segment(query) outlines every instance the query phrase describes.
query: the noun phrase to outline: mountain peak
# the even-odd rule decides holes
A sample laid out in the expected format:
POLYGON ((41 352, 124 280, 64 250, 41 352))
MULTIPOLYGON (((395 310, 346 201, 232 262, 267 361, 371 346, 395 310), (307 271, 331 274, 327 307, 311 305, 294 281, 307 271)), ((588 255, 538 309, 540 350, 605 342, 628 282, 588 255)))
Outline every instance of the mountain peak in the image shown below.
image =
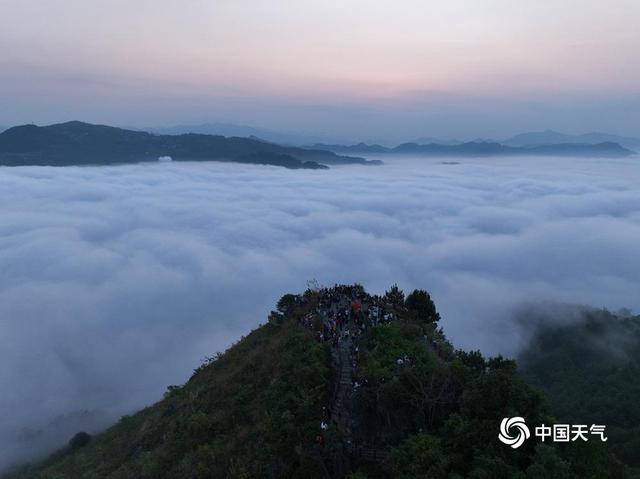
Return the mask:
MULTIPOLYGON (((356 284, 308 289, 302 294, 285 294, 265 323, 224 352, 208 357, 183 386, 170 386, 161 401, 131 416, 125 416, 109 430, 94 437, 82 432, 74 435, 68 446, 43 463, 26 467, 10 477, 20 479, 88 477, 97 473, 102 477, 181 479, 220 477, 306 477, 310 478, 345 477, 358 471, 370 477, 481 477, 514 476, 528 468, 546 471, 549 455, 558 463, 561 451, 550 444, 541 458, 534 446, 522 448, 517 455, 495 447, 499 419, 517 411, 532 425, 549 418, 539 394, 520 378, 515 362, 501 357, 486 359, 478 352, 456 350, 437 326, 441 318, 427 291, 417 289, 407 296, 395 285, 382 295, 369 295, 362 286, 356 284), (484 461, 460 460, 472 450, 484 461), (438 475, 433 475, 433 463, 424 457, 436 460, 438 475)), ((565 456, 567 468, 575 456, 565 456)))
POLYGON ((103 125, 96 125, 76 120, 47 126, 27 125, 10 129, 0 134, 0 165, 10 166, 39 165, 57 166, 118 164, 151 161, 157 161, 159 157, 169 156, 175 161, 220 161, 281 166, 289 168, 322 169, 326 168, 325 164, 365 164, 372 163, 360 158, 341 156, 329 151, 289 147, 250 138, 217 136, 202 134, 158 135, 103 125))

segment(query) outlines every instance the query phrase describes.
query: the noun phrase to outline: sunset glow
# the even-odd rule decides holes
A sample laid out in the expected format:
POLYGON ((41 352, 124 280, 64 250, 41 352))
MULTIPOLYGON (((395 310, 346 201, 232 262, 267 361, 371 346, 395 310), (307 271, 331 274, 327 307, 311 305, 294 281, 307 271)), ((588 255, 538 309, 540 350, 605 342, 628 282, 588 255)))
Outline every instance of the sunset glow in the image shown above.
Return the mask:
MULTIPOLYGON (((192 1, 188 3, 166 0, 137 2, 134 10, 127 1, 27 0, 4 3, 0 36, 0 82, 3 104, 0 123, 47 122, 80 117, 97 121, 150 125, 162 124, 166 114, 185 122, 217 120, 269 124, 284 128, 315 128, 334 133, 344 117, 361 120, 363 108, 371 131, 384 131, 398 123, 417 132, 447 134, 446 122, 489 114, 493 121, 465 130, 468 135, 510 134, 519 128, 551 127, 581 129, 608 128, 622 133, 637 134, 631 126, 638 117, 640 90, 640 62, 635 61, 640 40, 640 4, 634 0, 609 3, 571 0, 562 2, 464 1, 347 1, 192 1), (96 97, 109 98, 111 107, 99 106, 96 97), (45 100, 49 107, 45 113, 37 107, 45 100), (32 99, 18 105, 16 97, 32 99)), ((349 134, 358 136, 359 130, 353 125, 349 134)))

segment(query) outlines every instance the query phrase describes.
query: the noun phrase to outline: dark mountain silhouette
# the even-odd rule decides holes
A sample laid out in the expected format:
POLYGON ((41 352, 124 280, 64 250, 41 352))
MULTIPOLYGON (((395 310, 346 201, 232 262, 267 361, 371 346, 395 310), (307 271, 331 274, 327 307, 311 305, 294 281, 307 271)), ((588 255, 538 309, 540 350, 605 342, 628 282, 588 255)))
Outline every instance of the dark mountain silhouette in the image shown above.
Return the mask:
POLYGON ((175 161, 222 161, 272 165, 294 168, 320 169, 329 164, 334 165, 355 163, 368 164, 364 159, 337 155, 333 152, 282 146, 254 139, 196 134, 173 135, 156 135, 144 132, 73 121, 44 127, 28 125, 11 128, 0 134, 0 165, 11 166, 34 165, 64 166, 73 165, 94 165, 117 164, 148 161, 157 161, 159 157, 170 157, 175 161))
POLYGON ((340 145, 318 144, 314 146, 322 149, 340 153, 367 155, 383 154, 387 153, 394 154, 411 154, 425 156, 444 156, 467 157, 490 156, 563 156, 586 157, 623 157, 632 155, 636 153, 615 143, 607 142, 592 144, 548 144, 529 146, 512 146, 490 141, 472 141, 458 144, 449 144, 431 143, 427 144, 405 143, 392 148, 388 148, 378 145, 370 145, 363 143, 352 145, 340 145))
POLYGON ((636 152, 623 147, 617 143, 613 142, 602 142, 593 144, 560 144, 542 145, 527 147, 522 147, 519 154, 526 155, 532 154, 537 155, 560 156, 591 157, 623 157, 635 155, 636 152))
POLYGON ((391 149, 389 153, 404 154, 414 154, 436 156, 512 156, 516 155, 531 156, 564 156, 587 157, 623 157, 635 154, 634 152, 614 143, 605 142, 591 145, 583 144, 557 144, 526 147, 515 147, 493 142, 468 142, 457 145, 447 145, 433 144, 421 145, 414 143, 406 143, 391 149))
POLYGON ((501 418, 523 415, 529 424, 553 423, 542 396, 523 381, 514 362, 501 357, 485 358, 480 352, 455 350, 438 325, 442 319, 427 291, 416 290, 406 296, 395 285, 382 296, 369 295, 358 284, 308 289, 304 294, 283 296, 265 324, 249 334, 224 353, 208 358, 183 386, 170 386, 161 401, 131 416, 124 416, 115 426, 94 437, 81 431, 67 439, 69 445, 41 463, 24 466, 6 476, 12 479, 74 479, 91 477, 109 479, 313 478, 451 478, 456 477, 499 478, 628 478, 630 474, 601 441, 577 441, 560 445, 531 438, 516 451, 497 440, 501 418))
POLYGON ((318 143, 311 147, 323 150, 332 151, 336 153, 361 154, 375 154, 388 153, 390 149, 378 144, 367 144, 363 142, 357 144, 351 145, 328 144, 318 143))
POLYGON ((607 142, 617 143, 623 147, 633 150, 640 150, 640 138, 629 137, 605 133, 595 132, 577 135, 570 135, 550 130, 535 132, 528 132, 516 135, 501 142, 510 146, 527 146, 557 144, 593 144, 607 142))

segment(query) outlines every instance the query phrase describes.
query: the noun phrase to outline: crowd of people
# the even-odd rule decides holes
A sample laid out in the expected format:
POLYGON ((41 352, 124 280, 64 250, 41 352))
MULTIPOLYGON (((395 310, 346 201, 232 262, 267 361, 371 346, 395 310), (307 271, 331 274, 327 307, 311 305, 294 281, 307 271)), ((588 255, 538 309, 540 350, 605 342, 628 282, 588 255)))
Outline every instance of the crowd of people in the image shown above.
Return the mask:
MULTIPOLYGON (((371 327, 383 324, 388 324, 398 318, 397 314, 393 310, 393 306, 387 303, 384 297, 367 294, 361 286, 355 285, 335 285, 329 288, 319 288, 315 291, 318 295, 317 306, 306 314, 301 320, 302 325, 309 329, 314 330, 318 341, 331 344, 334 348, 338 347, 342 341, 350 341, 350 345, 355 368, 359 350, 356 339, 371 327)), ((403 366, 415 364, 415 359, 405 354, 397 359, 397 366, 403 366)), ((354 390, 362 384, 354 380, 354 390)))
MULTIPOLYGON (((357 374, 360 349, 358 338, 373 327, 390 323, 398 318, 394 306, 386 301, 385 297, 367 294, 360 285, 335 285, 329 288, 318 288, 314 290, 314 296, 317 300, 312 310, 308 311, 300 320, 303 326, 313 331, 318 341, 331 345, 336 367, 341 371, 349 367, 350 388, 342 384, 338 385, 335 395, 341 395, 341 405, 332 410, 333 405, 323 408, 319 431, 315 441, 319 444, 324 444, 324 435, 330 425, 342 430, 346 429, 343 415, 349 414, 343 411, 345 402, 351 404, 362 386, 366 385, 366 379, 360 379, 357 374)), ((403 368, 415 364, 415 358, 405 353, 396 359, 397 368, 403 368)), ((350 444, 349 433, 346 440, 350 444)))
MULTIPOLYGON (((339 378, 329 407, 323 407, 322 415, 315 440, 318 445, 324 446, 328 429, 334 429, 340 432, 344 447, 353 455, 370 446, 357 440, 354 429, 359 431, 357 405, 360 389, 367 386, 367 379, 358 375, 358 364, 363 343, 358 338, 373 327, 390 324, 399 318, 398 313, 404 312, 403 305, 388 293, 383 296, 367 294, 360 285, 334 285, 333 287, 311 288, 305 295, 296 297, 296 304, 303 307, 307 300, 313 305, 300 320, 302 325, 313 332, 318 341, 330 345, 335 368, 339 378)), ((399 375, 403 369, 414 367, 417 360, 412 354, 406 353, 399 355, 395 360, 393 375, 399 375)), ((440 353, 433 344, 434 340, 424 331, 425 345, 436 353, 440 353)), ((384 384, 389 378, 381 377, 376 379, 384 384)))
POLYGON ((359 286, 336 285, 331 288, 323 288, 318 290, 319 297, 318 304, 315 310, 308 313, 302 318, 302 324, 309 329, 317 329, 317 339, 321 342, 329 342, 336 346, 342 339, 356 337, 366 331, 369 327, 381 324, 387 324, 396 319, 397 315, 391 311, 390 305, 386 304, 382 297, 369 295, 359 286))

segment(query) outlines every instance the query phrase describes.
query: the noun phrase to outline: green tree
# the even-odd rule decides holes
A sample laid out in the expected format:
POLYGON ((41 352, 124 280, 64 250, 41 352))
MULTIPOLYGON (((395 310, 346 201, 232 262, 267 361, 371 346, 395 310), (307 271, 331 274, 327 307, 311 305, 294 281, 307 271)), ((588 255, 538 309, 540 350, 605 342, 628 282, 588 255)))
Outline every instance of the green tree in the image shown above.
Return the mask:
POLYGON ((569 464, 560 457, 559 457, 557 449, 547 445, 539 444, 535 448, 534 463, 527 468, 526 473, 527 479, 546 479, 550 478, 559 479, 574 479, 576 476, 570 472, 569 464))
POLYGON ((85 432, 79 432, 73 436, 73 437, 69 442, 69 447, 73 450, 81 448, 87 445, 91 440, 92 436, 85 432))
POLYGON ((440 320, 440 316, 433 301, 427 291, 423 290, 418 290, 416 289, 408 295, 405 301, 405 306, 407 309, 409 314, 415 319, 421 320, 430 323, 434 323, 440 320))
POLYGON ((292 294, 284 294, 280 299, 277 304, 277 310, 281 313, 285 314, 291 310, 296 304, 297 300, 297 296, 292 294))
POLYGON ((383 299, 387 303, 397 307, 404 307, 405 297, 404 292, 399 288, 397 284, 393 284, 390 289, 386 291, 383 299))
POLYGON ((427 478, 432 479, 446 478, 449 470, 449 459, 442 448, 441 441, 438 437, 426 434, 418 434, 409 437, 397 448, 393 451, 393 465, 394 477, 401 479, 427 478))

